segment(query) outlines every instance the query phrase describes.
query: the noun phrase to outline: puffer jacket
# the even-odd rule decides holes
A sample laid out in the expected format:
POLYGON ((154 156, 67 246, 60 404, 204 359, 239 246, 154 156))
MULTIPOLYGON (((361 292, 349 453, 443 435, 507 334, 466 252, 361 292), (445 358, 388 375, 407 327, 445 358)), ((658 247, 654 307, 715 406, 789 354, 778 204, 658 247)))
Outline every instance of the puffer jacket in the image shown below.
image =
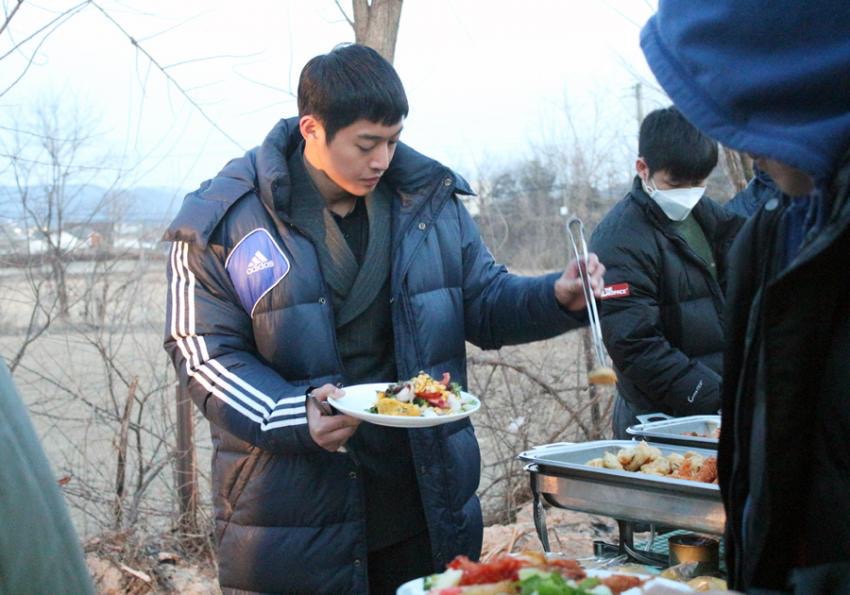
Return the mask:
MULTIPOLYGON (((214 448, 213 461, 214 502, 221 586, 257 592, 367 593, 368 587, 363 491, 358 466, 348 454, 326 452, 311 440, 307 424, 304 393, 308 386, 341 381, 343 372, 336 341, 333 310, 314 246, 289 220, 289 179, 286 161, 302 140, 296 119, 282 120, 258 148, 229 163, 219 175, 188 196, 164 238, 172 242, 165 345, 189 394, 210 422, 214 448)), ((536 277, 515 277, 494 261, 457 194, 470 194, 467 183, 439 164, 400 144, 384 178, 399 198, 392 206, 391 308, 398 379, 409 378, 421 369, 435 376, 447 372, 466 385, 465 340, 486 348, 547 338, 578 326, 581 318, 565 312, 555 300, 553 286, 557 273, 536 277)), ((477 491, 481 455, 469 419, 431 428, 408 430, 436 571, 458 554, 478 558, 482 537, 482 520, 477 491)))
POLYGON ((640 179, 636 177, 631 192, 609 212, 595 230, 591 239, 591 248, 606 266, 606 289, 599 307, 603 338, 618 375, 617 398, 614 415, 614 436, 626 438, 625 428, 638 422, 636 415, 659 412, 675 416, 715 413, 720 409, 720 387, 724 341, 722 314, 724 303, 722 286, 726 272, 724 264, 727 251, 744 219, 726 211, 707 197, 700 200, 693 212, 714 251, 717 273, 716 280, 705 263, 676 231, 661 209, 642 189, 640 179))

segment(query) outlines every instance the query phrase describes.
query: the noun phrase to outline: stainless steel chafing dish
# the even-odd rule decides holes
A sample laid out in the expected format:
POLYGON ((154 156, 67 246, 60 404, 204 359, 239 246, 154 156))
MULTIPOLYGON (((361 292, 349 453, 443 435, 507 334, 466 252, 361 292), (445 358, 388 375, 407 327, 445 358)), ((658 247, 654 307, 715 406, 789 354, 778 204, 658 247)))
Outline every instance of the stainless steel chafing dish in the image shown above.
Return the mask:
POLYGON ((718 449, 719 439, 711 436, 720 426, 720 415, 704 415, 676 418, 660 413, 636 416, 641 423, 627 428, 627 433, 635 437, 658 443, 673 444, 701 448, 718 449), (684 434, 690 432, 705 436, 689 436, 684 434))
MULTIPOLYGON (((518 457, 527 463, 525 469, 529 472, 534 500, 534 518, 537 531, 545 550, 549 550, 545 519, 541 499, 556 507, 608 516, 618 520, 667 526, 714 534, 723 534, 725 516, 718 485, 664 477, 642 473, 591 467, 586 464, 591 459, 602 457, 606 451, 615 454, 621 449, 635 446, 636 442, 625 440, 608 440, 582 443, 559 443, 546 445, 521 453, 518 457)), ((716 455, 715 451, 675 445, 657 445, 665 455, 675 452, 682 454, 691 450, 706 457, 716 455)))

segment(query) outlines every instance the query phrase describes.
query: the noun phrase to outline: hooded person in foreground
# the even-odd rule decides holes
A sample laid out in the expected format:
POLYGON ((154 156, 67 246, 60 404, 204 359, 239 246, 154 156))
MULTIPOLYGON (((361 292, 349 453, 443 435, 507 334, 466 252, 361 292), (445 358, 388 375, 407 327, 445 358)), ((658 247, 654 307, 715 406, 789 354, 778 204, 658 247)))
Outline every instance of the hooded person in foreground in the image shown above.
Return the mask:
POLYGON ((701 130, 727 146, 751 154, 787 197, 769 199, 742 229, 731 251, 726 316, 728 343, 724 364, 719 473, 727 517, 726 554, 731 587, 755 593, 850 593, 850 198, 850 4, 843 0, 812 2, 737 0, 663 1, 641 33, 641 46, 657 79, 685 116, 701 130))

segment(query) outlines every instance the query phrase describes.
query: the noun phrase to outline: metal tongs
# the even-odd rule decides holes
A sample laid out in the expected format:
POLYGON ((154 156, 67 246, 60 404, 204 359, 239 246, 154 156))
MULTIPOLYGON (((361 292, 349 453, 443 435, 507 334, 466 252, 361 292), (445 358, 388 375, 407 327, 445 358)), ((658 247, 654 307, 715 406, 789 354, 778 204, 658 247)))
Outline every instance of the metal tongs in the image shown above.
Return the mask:
POLYGON ((580 280, 581 280, 585 298, 596 362, 596 367, 607 366, 607 360, 601 332, 601 327, 595 298, 590 280, 590 276, 587 270, 588 256, 587 244, 585 238, 583 221, 579 218, 574 216, 566 223, 566 228, 578 266, 580 280), (581 246, 581 253, 579 249, 578 242, 581 246))

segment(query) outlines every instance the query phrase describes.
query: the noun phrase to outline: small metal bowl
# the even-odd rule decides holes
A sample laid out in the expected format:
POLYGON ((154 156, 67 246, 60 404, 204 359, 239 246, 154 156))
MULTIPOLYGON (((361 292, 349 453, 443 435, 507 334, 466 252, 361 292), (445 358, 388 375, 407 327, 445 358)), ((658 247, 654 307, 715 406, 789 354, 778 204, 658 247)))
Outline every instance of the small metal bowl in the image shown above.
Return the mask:
POLYGON ((695 562, 699 564, 699 569, 701 573, 717 572, 719 568, 719 540, 713 538, 691 533, 686 533, 672 536, 668 539, 669 555, 669 564, 673 566, 684 563, 695 562))

